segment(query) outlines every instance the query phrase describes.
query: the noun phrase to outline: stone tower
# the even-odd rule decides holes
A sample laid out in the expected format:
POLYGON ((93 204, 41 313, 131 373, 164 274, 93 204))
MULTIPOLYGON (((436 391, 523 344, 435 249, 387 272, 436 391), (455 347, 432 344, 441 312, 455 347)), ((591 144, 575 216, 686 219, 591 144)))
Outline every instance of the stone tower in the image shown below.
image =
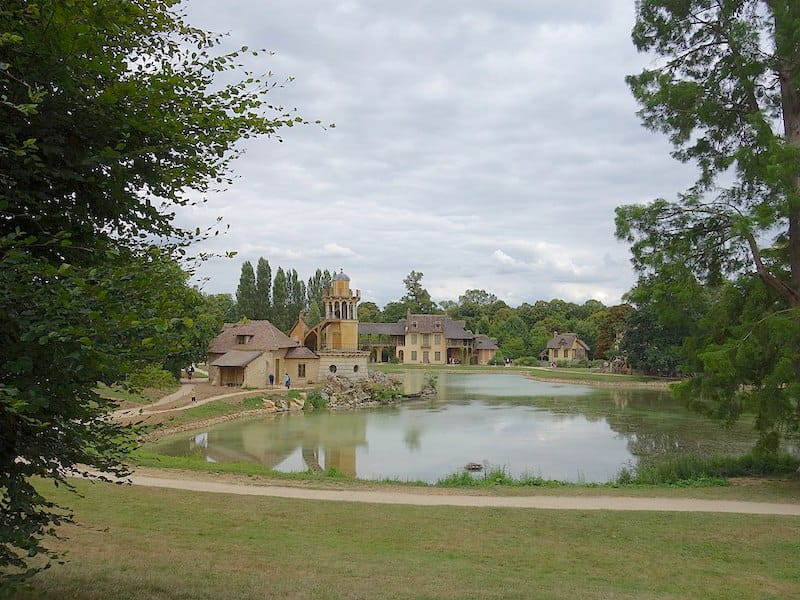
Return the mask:
POLYGON ((328 290, 323 297, 325 312, 323 322, 327 323, 325 330, 324 350, 344 350, 351 351, 358 350, 358 304, 360 300, 360 290, 350 290, 350 279, 342 270, 332 276, 332 289, 328 290))

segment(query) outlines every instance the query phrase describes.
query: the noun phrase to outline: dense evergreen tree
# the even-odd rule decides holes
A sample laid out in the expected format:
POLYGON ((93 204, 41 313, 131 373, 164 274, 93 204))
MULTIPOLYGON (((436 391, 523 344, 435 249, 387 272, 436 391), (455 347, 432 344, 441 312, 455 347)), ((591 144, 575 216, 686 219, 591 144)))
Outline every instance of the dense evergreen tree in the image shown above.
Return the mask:
MULTIPOLYGON (((645 278, 679 267, 689 269, 700 283, 715 288, 710 297, 716 298, 720 288, 733 295, 735 289, 762 299, 762 315, 755 321, 748 310, 725 312, 741 321, 720 329, 716 336, 695 337, 690 353, 686 346, 684 357, 696 370, 693 379, 678 389, 694 393, 693 403, 718 407, 718 414, 737 416, 731 405, 748 403, 756 409, 763 448, 775 448, 781 427, 795 428, 800 410, 797 362, 780 353, 762 331, 800 331, 800 64, 800 4, 795 0, 683 0, 640 0, 632 38, 637 48, 656 56, 655 65, 628 79, 646 127, 670 135, 676 159, 695 162, 701 172, 695 185, 675 201, 659 199, 646 206, 625 206, 617 209, 617 235, 631 243, 635 265, 645 278), (742 346, 756 359, 759 369, 743 368, 742 346), (763 292, 751 281, 753 277, 764 286, 763 292), (709 345, 703 348, 696 345, 703 339, 709 345)), ((647 304, 633 322, 665 325, 664 312, 647 304)), ((674 297, 671 302, 680 309, 680 302, 674 297)))
POLYGON ((273 280, 272 303, 272 317, 271 322, 282 331, 286 331, 290 325, 287 324, 290 318, 288 305, 289 295, 289 291, 288 282, 284 271, 282 267, 278 267, 273 280))
POLYGON ((256 284, 255 313, 255 319, 265 319, 269 320, 271 316, 271 293, 272 279, 271 268, 267 259, 259 258, 256 269, 256 284))
POLYGON ((258 292, 256 282, 256 277, 252 265, 248 260, 242 264, 239 284, 237 288, 236 297, 239 316, 251 319, 257 319, 259 302, 258 301, 258 292))

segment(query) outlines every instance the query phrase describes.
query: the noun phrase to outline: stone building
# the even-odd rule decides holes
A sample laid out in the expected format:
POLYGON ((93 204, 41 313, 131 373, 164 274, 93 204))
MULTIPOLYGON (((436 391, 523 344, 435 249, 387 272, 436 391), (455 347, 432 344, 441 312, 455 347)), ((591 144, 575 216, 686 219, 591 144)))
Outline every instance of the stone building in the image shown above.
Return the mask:
POLYGON ((368 353, 358 349, 358 322, 357 309, 360 298, 360 290, 350 291, 349 276, 340 271, 332 279, 332 288, 324 295, 325 319, 311 329, 307 326, 301 315, 287 337, 267 320, 242 321, 238 323, 225 323, 222 331, 210 344, 208 354, 209 375, 211 383, 219 385, 260 388, 267 386, 269 373, 275 374, 275 384, 282 384, 287 373, 295 384, 302 385, 316 383, 333 374, 349 378, 358 378, 368 375, 367 363, 368 353))
POLYGON ((284 334, 267 320, 254 320, 224 324, 222 332, 211 342, 208 352, 209 380, 212 384, 235 387, 265 388, 268 384, 268 377, 271 372, 275 376, 275 384, 283 384, 284 377, 288 373, 294 383, 301 385, 313 383, 319 380, 319 357, 284 334))

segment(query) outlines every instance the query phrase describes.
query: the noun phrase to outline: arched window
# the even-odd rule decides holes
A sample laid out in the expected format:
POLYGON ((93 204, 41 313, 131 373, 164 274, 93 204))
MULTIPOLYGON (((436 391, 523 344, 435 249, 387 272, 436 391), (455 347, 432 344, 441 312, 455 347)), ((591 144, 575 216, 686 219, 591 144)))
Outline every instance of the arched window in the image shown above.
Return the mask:
POLYGON ((358 364, 353 366, 353 370, 356 374, 358 372, 359 368, 358 364))
POLYGON ((333 364, 329 366, 329 369, 330 373, 334 374, 337 372, 337 368, 335 364, 334 366, 333 364))

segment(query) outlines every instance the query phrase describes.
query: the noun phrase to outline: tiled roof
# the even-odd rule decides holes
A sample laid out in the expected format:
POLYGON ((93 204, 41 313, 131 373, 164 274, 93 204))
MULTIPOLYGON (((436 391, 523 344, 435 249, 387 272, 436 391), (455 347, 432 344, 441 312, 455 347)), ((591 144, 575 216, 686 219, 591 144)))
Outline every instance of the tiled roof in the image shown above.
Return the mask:
POLYGON ((285 358, 290 359, 317 359, 320 357, 308 348, 304 346, 299 346, 297 347, 291 348, 285 353, 285 358))
POLYGON ((499 348, 495 340, 486 336, 482 335, 476 336, 475 350, 496 350, 499 348))
POLYGON ((266 320, 255 320, 242 323, 224 323, 222 332, 212 340, 209 346, 209 353, 224 353, 237 346, 237 335, 247 335, 253 337, 246 343, 250 348, 262 350, 275 350, 281 348, 290 348, 299 345, 266 320))
POLYGON ((405 335, 407 333, 434 334, 438 333, 443 334, 446 339, 474 339, 475 335, 466 329, 466 321, 454 321, 445 315, 411 314, 406 319, 402 319, 396 323, 359 323, 359 334, 405 335))
POLYGON ((588 345, 578 338, 577 334, 573 333, 556 334, 554 337, 547 342, 546 349, 571 348, 576 341, 581 346, 588 351, 589 349, 588 345))
POLYGON ((262 354, 262 351, 251 351, 231 350, 210 364, 211 366, 222 367, 240 367, 245 366, 262 354))
POLYGON ((405 334, 403 322, 391 323, 364 323, 360 322, 358 328, 359 335, 396 335, 401 336, 405 334))

